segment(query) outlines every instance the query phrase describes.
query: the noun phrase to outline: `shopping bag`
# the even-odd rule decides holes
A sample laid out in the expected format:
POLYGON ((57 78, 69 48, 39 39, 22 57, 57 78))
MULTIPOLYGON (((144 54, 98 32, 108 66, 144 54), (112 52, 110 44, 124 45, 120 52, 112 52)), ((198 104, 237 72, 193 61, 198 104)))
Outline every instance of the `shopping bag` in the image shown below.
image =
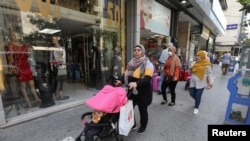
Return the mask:
POLYGON ((128 101, 125 105, 121 107, 120 111, 119 124, 119 134, 122 135, 127 136, 129 133, 131 129, 134 124, 134 113, 133 104, 132 100, 128 100, 128 101))

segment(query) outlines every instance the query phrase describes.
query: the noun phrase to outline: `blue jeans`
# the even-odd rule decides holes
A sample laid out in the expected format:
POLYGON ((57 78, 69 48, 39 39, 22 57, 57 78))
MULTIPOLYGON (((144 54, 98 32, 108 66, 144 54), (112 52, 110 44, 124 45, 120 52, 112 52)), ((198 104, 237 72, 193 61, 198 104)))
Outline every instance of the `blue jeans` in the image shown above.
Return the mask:
POLYGON ((162 70, 161 70, 158 84, 158 91, 161 91, 161 87, 164 75, 164 71, 162 70))
POLYGON ((189 87, 189 92, 191 97, 195 100, 195 108, 197 108, 198 109, 200 104, 202 95, 204 90, 204 88, 198 89, 197 89, 194 87, 190 88, 189 87))

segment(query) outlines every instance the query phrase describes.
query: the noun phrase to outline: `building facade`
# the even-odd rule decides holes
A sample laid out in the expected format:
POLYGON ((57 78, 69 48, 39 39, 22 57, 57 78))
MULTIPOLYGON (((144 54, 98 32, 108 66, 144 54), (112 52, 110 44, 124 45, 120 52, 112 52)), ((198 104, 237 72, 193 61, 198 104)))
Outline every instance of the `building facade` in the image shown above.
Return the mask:
POLYGON ((240 50, 242 45, 240 40, 239 42, 239 40, 241 33, 244 29, 242 28, 248 28, 244 26, 243 27, 242 21, 245 18, 246 21, 247 16, 245 16, 243 11, 239 11, 242 7, 242 6, 239 2, 235 1, 228 1, 228 9, 224 11, 223 11, 225 16, 227 20, 227 25, 226 29, 225 36, 221 36, 216 38, 215 45, 215 51, 219 59, 223 52, 230 51, 232 56, 240 56, 240 50))

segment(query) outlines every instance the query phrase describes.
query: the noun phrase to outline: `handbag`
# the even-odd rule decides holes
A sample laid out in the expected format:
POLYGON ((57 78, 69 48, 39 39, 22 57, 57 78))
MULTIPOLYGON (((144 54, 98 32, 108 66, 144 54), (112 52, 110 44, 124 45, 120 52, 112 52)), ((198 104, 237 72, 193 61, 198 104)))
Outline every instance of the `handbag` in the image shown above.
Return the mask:
POLYGON ((165 83, 169 83, 172 82, 172 76, 164 76, 163 82, 164 81, 165 83))
POLYGON ((65 69, 58 69, 58 76, 66 76, 67 74, 67 70, 65 69))
POLYGON ((133 104, 132 100, 128 100, 128 102, 124 105, 122 106, 120 110, 119 123, 119 134, 122 135, 127 136, 129 133, 134 124, 134 111, 133 104))
POLYGON ((61 69, 59 68, 57 72, 57 80, 66 80, 67 78, 67 69, 61 69))

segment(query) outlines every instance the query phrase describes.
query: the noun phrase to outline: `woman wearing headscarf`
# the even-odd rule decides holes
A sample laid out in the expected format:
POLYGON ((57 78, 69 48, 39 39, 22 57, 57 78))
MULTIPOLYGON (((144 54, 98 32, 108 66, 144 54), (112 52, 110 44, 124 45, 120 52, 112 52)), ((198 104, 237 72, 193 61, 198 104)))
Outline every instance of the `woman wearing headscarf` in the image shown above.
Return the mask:
MULTIPOLYGON (((154 66, 145 54, 145 49, 143 45, 135 45, 133 49, 133 57, 129 62, 127 65, 126 70, 124 74, 120 79, 115 82, 115 85, 119 85, 123 82, 128 86, 130 90, 133 90, 134 95, 133 93, 130 97, 133 101, 133 106, 137 105, 139 110, 140 116, 140 127, 137 132, 140 134, 144 133, 146 129, 148 122, 148 107, 152 102, 152 94, 153 92, 151 84, 151 80, 154 70, 154 66)), ((132 129, 136 129, 136 122, 132 128, 132 129)))
POLYGON ((174 46, 170 46, 172 47, 169 47, 168 52, 169 56, 164 65, 164 71, 165 73, 162 85, 161 84, 161 88, 163 99, 164 100, 160 103, 163 105, 167 103, 166 88, 169 87, 171 96, 171 102, 167 105, 170 106, 174 106, 175 104, 176 94, 175 90, 177 83, 179 79, 180 74, 181 64, 179 57, 176 54, 176 48, 174 46), (166 78, 170 78, 170 81, 167 81, 166 78))
POLYGON ((190 95, 195 101, 194 112, 192 113, 197 114, 198 114, 199 110, 199 107, 201 100, 202 95, 205 87, 209 89, 210 88, 212 87, 212 83, 213 79, 212 78, 212 74, 211 63, 207 60, 205 52, 200 50, 200 51, 197 52, 196 57, 196 61, 191 68, 191 77, 189 89, 190 95))

